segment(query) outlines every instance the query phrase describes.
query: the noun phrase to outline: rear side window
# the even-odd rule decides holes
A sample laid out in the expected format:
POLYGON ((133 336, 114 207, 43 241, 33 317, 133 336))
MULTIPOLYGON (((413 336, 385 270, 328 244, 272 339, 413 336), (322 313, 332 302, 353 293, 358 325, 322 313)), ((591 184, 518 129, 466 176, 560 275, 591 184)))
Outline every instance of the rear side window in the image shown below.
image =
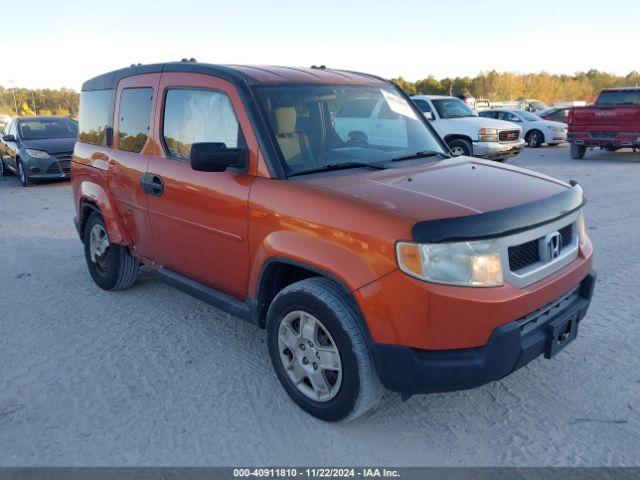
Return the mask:
POLYGON ((209 90, 172 89, 167 92, 164 107, 163 136, 168 155, 172 158, 188 161, 192 144, 201 142, 224 143, 227 148, 236 148, 244 146, 244 139, 230 100, 224 92, 209 90))
POLYGON ((426 100, 420 99, 413 99, 414 103, 417 105, 421 112, 425 113, 432 112, 432 110, 429 104, 426 100))
POLYGON ((374 108, 378 100, 377 98, 369 98, 367 99, 359 99, 349 100, 341 105, 336 115, 337 118, 369 118, 372 114, 374 108))
POLYGON ((120 98, 118 132, 118 148, 121 150, 139 153, 144 146, 148 138, 149 130, 149 122, 153 92, 153 88, 131 88, 122 90, 120 98))
POLYGON ((114 90, 96 90, 94 91, 85 91, 81 93, 80 102, 79 125, 79 131, 78 140, 82 142, 96 145, 107 146, 107 128, 113 128, 114 90))
POLYGON ((596 100, 596 105, 604 105, 627 104, 640 105, 640 90, 619 90, 615 91, 603 91, 596 100))

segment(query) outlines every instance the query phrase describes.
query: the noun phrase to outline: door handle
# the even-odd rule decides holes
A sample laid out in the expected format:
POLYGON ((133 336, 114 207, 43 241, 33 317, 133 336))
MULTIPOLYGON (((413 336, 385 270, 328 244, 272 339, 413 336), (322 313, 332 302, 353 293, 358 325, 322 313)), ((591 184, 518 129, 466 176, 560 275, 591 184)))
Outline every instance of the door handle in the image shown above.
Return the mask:
POLYGON ((147 172, 142 177, 140 182, 142 188, 144 192, 150 195, 159 196, 163 195, 164 189, 164 184, 163 179, 159 175, 147 172))

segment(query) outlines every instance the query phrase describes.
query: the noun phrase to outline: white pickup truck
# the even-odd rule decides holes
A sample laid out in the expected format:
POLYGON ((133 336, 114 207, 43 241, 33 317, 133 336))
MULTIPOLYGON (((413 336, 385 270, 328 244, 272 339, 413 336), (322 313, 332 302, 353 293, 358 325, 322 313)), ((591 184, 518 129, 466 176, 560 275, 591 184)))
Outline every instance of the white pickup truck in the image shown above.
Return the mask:
POLYGON ((502 161, 518 154, 523 148, 525 143, 522 138, 522 129, 515 123, 481 117, 460 99, 454 97, 430 95, 416 95, 411 97, 420 110, 431 123, 436 131, 448 145, 454 155, 462 155, 473 156, 502 161))

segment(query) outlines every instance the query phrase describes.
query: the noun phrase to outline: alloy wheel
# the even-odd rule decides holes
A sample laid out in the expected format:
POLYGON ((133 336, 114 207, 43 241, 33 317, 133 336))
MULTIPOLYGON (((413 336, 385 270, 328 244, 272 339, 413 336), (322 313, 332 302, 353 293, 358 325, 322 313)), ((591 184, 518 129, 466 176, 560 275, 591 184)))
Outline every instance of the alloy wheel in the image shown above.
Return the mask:
POLYGON ((110 244, 107 233, 101 224, 95 224, 90 231, 89 242, 89 249, 91 261, 95 263, 99 271, 104 274, 108 269, 108 260, 109 246, 110 244))
POLYGON ((280 325, 278 335, 278 347, 282 364, 289 378, 299 391, 309 398, 319 402, 327 402, 333 399, 339 391, 342 381, 342 365, 340 356, 337 346, 327 328, 314 316, 301 310, 297 310, 289 313, 284 317, 280 325))
POLYGON ((461 156, 465 154, 465 153, 462 147, 456 146, 455 146, 451 148, 452 155, 455 156, 461 156))

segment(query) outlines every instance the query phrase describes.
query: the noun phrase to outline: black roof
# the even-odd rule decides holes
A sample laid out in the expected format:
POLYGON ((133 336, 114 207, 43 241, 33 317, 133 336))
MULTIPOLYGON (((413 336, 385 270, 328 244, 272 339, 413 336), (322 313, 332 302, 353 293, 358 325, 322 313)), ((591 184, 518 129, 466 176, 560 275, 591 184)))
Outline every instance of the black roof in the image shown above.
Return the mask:
POLYGON ((218 65, 185 61, 173 62, 132 66, 100 75, 85 82, 82 87, 82 91, 115 89, 120 81, 124 78, 136 75, 165 72, 174 72, 197 73, 212 75, 235 83, 240 82, 247 84, 256 83, 290 82, 295 83, 302 82, 351 83, 387 83, 387 81, 377 76, 361 73, 323 68, 300 68, 273 66, 227 65, 218 65))

